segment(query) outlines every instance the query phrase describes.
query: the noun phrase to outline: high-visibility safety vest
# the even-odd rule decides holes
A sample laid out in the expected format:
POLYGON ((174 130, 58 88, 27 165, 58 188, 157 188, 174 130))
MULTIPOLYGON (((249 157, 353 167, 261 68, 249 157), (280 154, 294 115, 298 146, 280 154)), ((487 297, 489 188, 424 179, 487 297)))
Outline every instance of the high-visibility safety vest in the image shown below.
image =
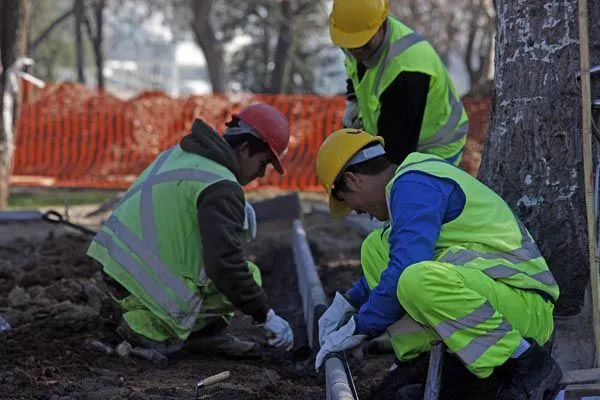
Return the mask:
POLYGON ((178 144, 158 156, 135 181, 111 216, 96 235, 88 250, 88 254, 103 265, 104 271, 140 300, 145 306, 168 325, 184 341, 193 328, 202 305, 203 297, 200 288, 209 282, 204 271, 202 243, 197 223, 196 200, 203 190, 216 182, 227 180, 238 183, 230 169, 207 158, 183 151, 178 144))
MULTIPOLYGON (((468 123, 468 117, 449 73, 434 49, 422 36, 392 17, 388 17, 387 46, 382 56, 375 67, 367 69, 360 81, 358 77, 358 63, 347 51, 345 62, 346 71, 353 83, 359 106, 364 130, 373 135, 379 135, 377 125, 381 109, 380 97, 383 92, 396 78, 402 72, 419 72, 430 76, 430 85, 417 148, 419 152, 434 154, 446 159, 456 156, 465 146, 468 123)), ((398 108, 397 113, 404 112, 398 108)), ((404 134, 397 131, 398 135, 404 134)))
POLYGON ((434 259, 437 261, 480 270, 492 278, 513 287, 545 293, 548 297, 556 301, 559 295, 559 288, 545 261, 527 230, 504 201, 493 191, 467 173, 438 157, 420 153, 411 153, 397 169, 394 177, 386 186, 387 203, 390 210, 390 224, 392 220, 390 201, 390 193, 396 179, 411 171, 417 171, 456 182, 463 191, 466 199, 463 211, 456 219, 442 225, 435 247, 434 259))

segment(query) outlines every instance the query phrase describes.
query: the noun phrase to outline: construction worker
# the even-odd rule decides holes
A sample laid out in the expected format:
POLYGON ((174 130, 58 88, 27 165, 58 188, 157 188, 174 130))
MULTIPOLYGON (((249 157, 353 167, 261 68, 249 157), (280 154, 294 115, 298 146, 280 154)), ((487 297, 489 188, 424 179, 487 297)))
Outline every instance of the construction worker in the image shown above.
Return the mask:
MULTIPOLYGON (((355 129, 342 129, 331 134, 323 143, 318 154, 316 166, 319 179, 329 196, 329 209, 337 218, 353 211, 369 214, 382 221, 389 221, 390 228, 374 230, 363 243, 361 257, 364 276, 343 295, 339 293, 319 321, 320 350, 315 361, 318 370, 328 354, 348 349, 387 332, 399 362, 407 362, 428 351, 432 341, 442 341, 474 377, 487 378, 496 369, 505 376, 496 399, 547 399, 544 395, 556 392, 562 374, 560 368, 543 347, 553 332, 553 308, 559 294, 558 285, 528 231, 501 198, 475 178, 437 156, 415 152, 408 155, 398 167, 386 157, 383 138, 355 129)), ((399 392, 397 399, 423 398, 422 388, 409 387, 411 392, 399 392)), ((442 385, 442 391, 454 383, 447 379, 442 385)))
POLYGON ((293 334, 289 324, 272 310, 262 289, 260 272, 257 266, 246 259, 242 245, 254 237, 256 226, 253 210, 245 200, 243 186, 264 175, 269 163, 280 173, 284 172, 279 159, 288 146, 290 133, 287 119, 276 109, 266 104, 256 104, 244 108, 229 121, 223 137, 201 119, 195 119, 190 132, 179 143, 159 155, 142 173, 128 190, 120 203, 95 237, 87 253, 100 263, 111 294, 122 310, 122 323, 116 331, 132 344, 157 351, 166 357, 184 346, 231 356, 258 356, 260 351, 258 343, 241 340, 224 332, 236 308, 251 316, 256 323, 264 324, 269 344, 290 350, 293 345, 293 334))
POLYGON ((410 153, 414 151, 437 155, 456 165, 460 163, 466 141, 468 118, 450 75, 434 48, 424 37, 389 15, 388 0, 334 0, 332 11, 329 17, 329 28, 332 42, 343 50, 346 56, 345 66, 348 77, 347 83, 346 106, 343 118, 343 127, 360 128, 373 135, 382 136, 385 140, 385 151, 397 165, 410 153))

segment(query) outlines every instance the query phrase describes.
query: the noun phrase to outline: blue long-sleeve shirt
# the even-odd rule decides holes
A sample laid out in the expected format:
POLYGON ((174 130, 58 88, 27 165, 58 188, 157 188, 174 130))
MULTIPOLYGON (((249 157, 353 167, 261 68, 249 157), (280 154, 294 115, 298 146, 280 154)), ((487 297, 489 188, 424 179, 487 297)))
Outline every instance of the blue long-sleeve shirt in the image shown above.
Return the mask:
POLYGON ((347 293, 354 307, 360 307, 356 317, 357 327, 356 333, 372 336, 378 336, 405 314, 397 297, 397 285, 402 272, 410 265, 427 260, 433 260, 435 246, 442 224, 452 221, 460 215, 465 205, 465 195, 461 188, 452 180, 436 177, 423 172, 413 171, 403 175, 394 182, 390 197, 391 220, 392 224, 389 240, 390 248, 390 258, 387 268, 382 274, 379 284, 371 291, 364 276, 347 293))

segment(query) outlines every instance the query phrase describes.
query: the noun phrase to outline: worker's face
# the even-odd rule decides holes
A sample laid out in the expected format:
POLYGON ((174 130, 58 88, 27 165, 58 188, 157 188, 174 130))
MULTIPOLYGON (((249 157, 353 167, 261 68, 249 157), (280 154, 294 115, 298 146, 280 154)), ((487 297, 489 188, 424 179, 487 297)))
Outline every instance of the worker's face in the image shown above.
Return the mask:
POLYGON ((369 59, 377 50, 379 46, 384 39, 385 31, 384 24, 370 40, 364 45, 358 48, 351 48, 347 49, 356 60, 360 62, 363 62, 369 59))
POLYGON ((250 155, 250 149, 247 142, 245 143, 237 149, 237 156, 240 167, 240 184, 245 185, 256 179, 264 176, 268 165, 272 162, 273 156, 270 150, 267 150, 250 155))
POLYGON ((361 173, 347 172, 343 172, 347 190, 334 192, 334 195, 337 200, 345 202, 350 208, 359 214, 369 214, 382 222, 389 219, 385 193, 385 185, 381 184, 379 177, 372 175, 366 175, 361 173))

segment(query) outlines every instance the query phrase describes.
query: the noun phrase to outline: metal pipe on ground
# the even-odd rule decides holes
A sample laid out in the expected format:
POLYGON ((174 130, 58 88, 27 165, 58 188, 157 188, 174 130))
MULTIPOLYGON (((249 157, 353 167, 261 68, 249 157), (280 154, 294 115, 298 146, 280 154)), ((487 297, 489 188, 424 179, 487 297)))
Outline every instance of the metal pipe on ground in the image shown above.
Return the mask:
MULTIPOLYGON (((327 307, 328 302, 315 266, 314 259, 310 250, 306 233, 300 220, 296 218, 293 222, 292 248, 297 271, 299 290, 301 294, 309 343, 312 350, 317 350, 319 346, 318 335, 318 320, 327 307)), ((326 395, 327 400, 357 400, 349 380, 344 364, 344 360, 336 355, 332 355, 325 363, 326 395)))

